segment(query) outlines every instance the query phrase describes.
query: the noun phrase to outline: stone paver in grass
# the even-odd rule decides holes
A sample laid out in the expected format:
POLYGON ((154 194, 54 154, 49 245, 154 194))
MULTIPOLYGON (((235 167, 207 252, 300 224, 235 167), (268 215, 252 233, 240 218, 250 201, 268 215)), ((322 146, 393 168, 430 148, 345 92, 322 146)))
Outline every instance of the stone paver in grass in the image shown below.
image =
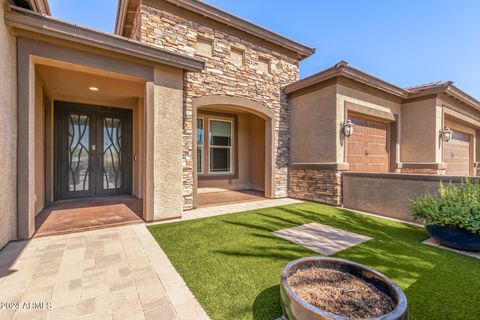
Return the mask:
POLYGON ((433 239, 431 238, 426 239, 428 240, 423 241, 423 243, 431 246, 447 250, 451 251, 467 256, 473 257, 479 259, 480 259, 480 251, 478 252, 474 252, 464 251, 452 248, 447 247, 442 245, 433 239))
POLYGON ((305 247, 322 255, 328 256, 340 251, 362 243, 371 239, 370 237, 360 235, 340 229, 316 223, 309 223, 300 226, 274 231, 273 234, 297 244, 305 247))
POLYGON ((103 319, 205 320, 209 318, 173 266, 163 251, 143 224, 125 226, 56 236, 35 238, 30 241, 12 242, 0 251, 0 302, 37 303, 44 303, 45 307, 40 309, 16 308, 0 310, 0 319, 103 319))

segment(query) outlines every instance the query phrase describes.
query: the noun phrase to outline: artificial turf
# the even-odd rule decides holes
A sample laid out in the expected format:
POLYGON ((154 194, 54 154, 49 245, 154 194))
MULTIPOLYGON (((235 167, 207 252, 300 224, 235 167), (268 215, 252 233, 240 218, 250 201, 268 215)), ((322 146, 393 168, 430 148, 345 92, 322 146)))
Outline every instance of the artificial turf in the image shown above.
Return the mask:
POLYGON ((281 316, 279 292, 280 272, 289 261, 306 256, 319 255, 314 252, 273 235, 273 231, 313 222, 317 222, 374 238, 362 244, 337 253, 336 257, 355 261, 374 268, 390 277, 405 291, 409 305, 410 319, 480 319, 480 260, 420 243, 427 237, 422 228, 385 219, 360 214, 328 206, 308 202, 299 204, 257 210, 203 219, 153 226, 149 229, 196 297, 212 319, 224 320, 239 319, 272 320, 281 316))

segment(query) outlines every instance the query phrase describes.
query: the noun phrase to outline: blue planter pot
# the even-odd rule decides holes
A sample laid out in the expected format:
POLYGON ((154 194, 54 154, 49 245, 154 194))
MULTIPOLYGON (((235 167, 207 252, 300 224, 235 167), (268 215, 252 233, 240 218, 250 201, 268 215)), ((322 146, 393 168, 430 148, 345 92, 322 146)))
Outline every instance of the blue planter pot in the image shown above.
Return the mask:
POLYGON ((461 250, 468 251, 480 251, 480 234, 475 234, 463 229, 458 228, 454 226, 427 225, 426 228, 427 233, 434 239, 442 245, 461 250))

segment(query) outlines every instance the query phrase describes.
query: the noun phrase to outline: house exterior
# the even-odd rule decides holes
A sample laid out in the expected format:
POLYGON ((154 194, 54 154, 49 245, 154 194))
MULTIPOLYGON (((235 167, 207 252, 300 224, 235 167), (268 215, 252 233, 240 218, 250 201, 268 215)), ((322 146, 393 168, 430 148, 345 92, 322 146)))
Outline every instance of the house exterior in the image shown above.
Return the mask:
POLYGON ((254 189, 262 191, 267 198, 287 197, 287 182, 289 155, 289 111, 286 98, 281 91, 283 87, 298 80, 298 61, 314 53, 312 49, 287 39, 199 1, 120 1, 116 25, 116 33, 152 46, 206 61, 204 71, 197 73, 187 73, 184 80, 183 157, 183 209, 196 208, 197 196, 197 187, 220 187, 230 189, 254 189), (227 130, 230 141, 225 148, 211 144, 210 139, 196 139, 195 134, 208 137, 212 130, 227 130))
POLYGON ((183 211, 198 207, 199 190, 206 188, 237 190, 254 189, 266 198, 296 197, 337 205, 342 203, 342 172, 353 171, 474 175, 477 158, 477 131, 480 126, 480 103, 448 82, 403 89, 352 68, 343 62, 299 82, 298 62, 313 54, 315 50, 197 0, 119 0, 115 34, 102 33, 50 17, 48 0, 9 1, 1 0, 0 53, 2 59, 0 89, 0 149, 4 155, 0 172, 0 220, 0 247, 15 239, 29 239, 35 232, 35 218, 48 204, 70 199, 130 195, 143 200, 143 220, 152 221, 180 217, 183 211), (454 131, 451 140, 444 143, 438 132, 448 126, 454 131), (353 135, 346 137, 343 130, 348 119, 354 122, 353 135))
POLYGON ((452 82, 440 82, 403 89, 351 67, 345 62, 341 61, 331 68, 289 85, 284 90, 290 100, 291 115, 290 140, 290 173, 289 196, 311 199, 337 205, 341 205, 341 173, 347 171, 378 173, 394 173, 469 176, 475 175, 478 161, 478 134, 480 127, 480 102, 454 86, 452 82), (353 135, 346 137, 342 125, 350 119, 353 123, 353 135), (441 131, 448 128, 453 131, 450 141, 443 141, 441 131))

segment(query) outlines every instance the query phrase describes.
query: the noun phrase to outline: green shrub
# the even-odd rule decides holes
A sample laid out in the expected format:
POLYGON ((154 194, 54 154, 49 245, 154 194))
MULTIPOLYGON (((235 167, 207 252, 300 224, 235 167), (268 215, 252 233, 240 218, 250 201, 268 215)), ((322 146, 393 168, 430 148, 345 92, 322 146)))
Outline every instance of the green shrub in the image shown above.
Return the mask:
POLYGON ((450 225, 465 229, 474 233, 480 233, 480 182, 465 178, 461 183, 457 184, 448 183, 448 185, 440 184, 440 191, 439 196, 435 197, 431 195, 427 195, 413 199, 411 209, 413 217, 417 219, 423 219, 426 225, 441 225, 443 226, 450 225))

